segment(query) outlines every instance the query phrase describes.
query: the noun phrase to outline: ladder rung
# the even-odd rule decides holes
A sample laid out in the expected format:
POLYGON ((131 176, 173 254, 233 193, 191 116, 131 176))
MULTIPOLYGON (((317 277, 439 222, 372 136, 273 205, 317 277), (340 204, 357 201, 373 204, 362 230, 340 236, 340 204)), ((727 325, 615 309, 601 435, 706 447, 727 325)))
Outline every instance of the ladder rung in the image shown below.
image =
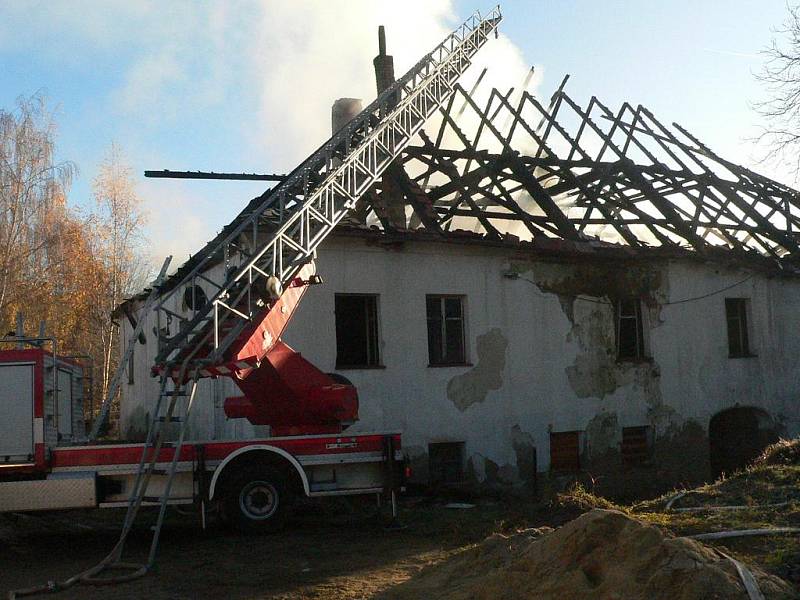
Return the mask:
POLYGON ((166 422, 177 423, 183 422, 184 418, 177 416, 166 417, 168 416, 160 416, 156 418, 158 422, 162 423, 166 422))
MULTIPOLYGON (((170 448, 174 447, 174 443, 169 441, 163 441, 161 444, 161 448, 170 448)), ((157 441, 153 441, 153 442, 144 444, 146 445, 144 447, 154 449, 157 445, 157 441)))

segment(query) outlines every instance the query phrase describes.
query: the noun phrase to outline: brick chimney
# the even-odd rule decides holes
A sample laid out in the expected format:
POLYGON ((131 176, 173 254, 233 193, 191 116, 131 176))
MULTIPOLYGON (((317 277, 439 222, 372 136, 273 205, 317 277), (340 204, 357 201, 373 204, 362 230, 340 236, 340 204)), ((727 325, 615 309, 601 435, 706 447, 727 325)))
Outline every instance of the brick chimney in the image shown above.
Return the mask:
MULTIPOLYGON (((391 170, 402 168, 393 163, 382 178, 381 187, 382 191, 378 199, 389 222, 395 229, 406 229, 407 225, 405 201, 402 193, 393 182, 391 176, 391 170)), ((386 44, 385 29, 382 24, 378 30, 379 52, 373 61, 377 91, 379 95, 395 82, 393 57, 386 54, 386 44)), ((389 104, 394 105, 396 99, 389 104)))
POLYGON ((381 25, 378 32, 379 40, 379 54, 374 58, 373 62, 375 73, 377 89, 378 95, 395 82, 394 72, 393 57, 386 54, 386 48, 385 27, 381 25))

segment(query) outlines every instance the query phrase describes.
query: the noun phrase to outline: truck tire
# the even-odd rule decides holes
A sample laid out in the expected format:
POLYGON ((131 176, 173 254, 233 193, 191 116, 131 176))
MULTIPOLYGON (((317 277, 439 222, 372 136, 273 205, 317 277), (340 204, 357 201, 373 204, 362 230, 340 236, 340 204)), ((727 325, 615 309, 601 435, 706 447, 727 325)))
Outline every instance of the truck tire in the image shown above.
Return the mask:
POLYGON ((228 487, 224 502, 225 515, 232 526, 243 533, 269 533, 278 531, 284 526, 292 502, 291 493, 283 475, 277 470, 266 467, 251 467, 243 471, 232 479, 228 487))

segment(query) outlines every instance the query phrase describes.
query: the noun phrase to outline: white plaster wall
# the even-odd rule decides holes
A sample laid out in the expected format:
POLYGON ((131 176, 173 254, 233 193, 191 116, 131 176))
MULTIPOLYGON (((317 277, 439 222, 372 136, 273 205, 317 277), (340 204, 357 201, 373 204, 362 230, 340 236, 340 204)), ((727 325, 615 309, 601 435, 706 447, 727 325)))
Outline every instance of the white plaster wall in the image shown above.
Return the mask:
MULTIPOLYGON (((538 451, 538 470, 546 470, 549 463, 549 431, 583 430, 599 412, 615 413, 619 427, 650 425, 653 412, 652 388, 647 394, 635 377, 603 396, 578 398, 565 373, 581 350, 573 326, 557 296, 524 281, 504 278, 512 252, 507 249, 473 245, 407 242, 402 247, 370 245, 360 238, 330 238, 319 252, 318 269, 326 284, 311 287, 288 329, 284 340, 324 371, 335 371, 334 293, 378 293, 382 368, 342 371, 359 389, 361 419, 350 431, 402 430, 404 447, 414 454, 423 453, 431 441, 464 441, 467 457, 480 455, 502 466, 517 464, 512 442, 513 427, 530 436, 538 451), (498 328, 508 343, 501 386, 462 411, 447 396, 448 382, 472 367, 428 368, 425 294, 465 294, 469 361, 478 362, 476 338, 498 328)), ((655 380, 666 416, 660 423, 662 428, 692 420, 706 428, 713 413, 736 404, 763 407, 794 433, 800 432, 800 411, 797 400, 800 392, 800 335, 800 280, 767 278, 757 273, 745 283, 702 300, 662 306, 649 336, 650 351, 660 374, 655 380), (724 297, 751 298, 751 346, 757 358, 728 359, 724 297)), ((701 296, 737 283, 751 273, 683 259, 653 266, 663 271, 663 298, 669 302, 701 296)), ((246 420, 226 420, 221 406, 226 396, 240 393, 229 380, 202 380, 192 421, 192 436, 197 439, 224 439, 266 434, 265 428, 253 428, 246 420)), ((156 400, 157 382, 148 375, 156 352, 152 322, 147 322, 147 346, 136 345, 134 386, 123 384, 121 430, 124 434, 156 400)), ((586 324, 610 307, 578 300, 573 304, 573 321, 586 324)), ((526 276, 535 279, 538 271, 569 273, 570 266, 529 262, 526 276)))

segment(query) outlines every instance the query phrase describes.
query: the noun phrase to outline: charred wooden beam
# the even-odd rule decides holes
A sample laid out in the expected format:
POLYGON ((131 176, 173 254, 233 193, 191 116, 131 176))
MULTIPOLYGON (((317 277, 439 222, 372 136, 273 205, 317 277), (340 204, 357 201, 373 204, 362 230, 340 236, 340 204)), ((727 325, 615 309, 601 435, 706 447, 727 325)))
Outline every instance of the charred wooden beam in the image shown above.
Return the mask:
POLYGON ((269 174, 246 173, 205 172, 199 171, 179 171, 163 170, 159 171, 151 170, 144 170, 144 176, 148 178, 196 179, 215 180, 239 180, 262 181, 275 181, 280 182, 286 179, 287 175, 269 174))

